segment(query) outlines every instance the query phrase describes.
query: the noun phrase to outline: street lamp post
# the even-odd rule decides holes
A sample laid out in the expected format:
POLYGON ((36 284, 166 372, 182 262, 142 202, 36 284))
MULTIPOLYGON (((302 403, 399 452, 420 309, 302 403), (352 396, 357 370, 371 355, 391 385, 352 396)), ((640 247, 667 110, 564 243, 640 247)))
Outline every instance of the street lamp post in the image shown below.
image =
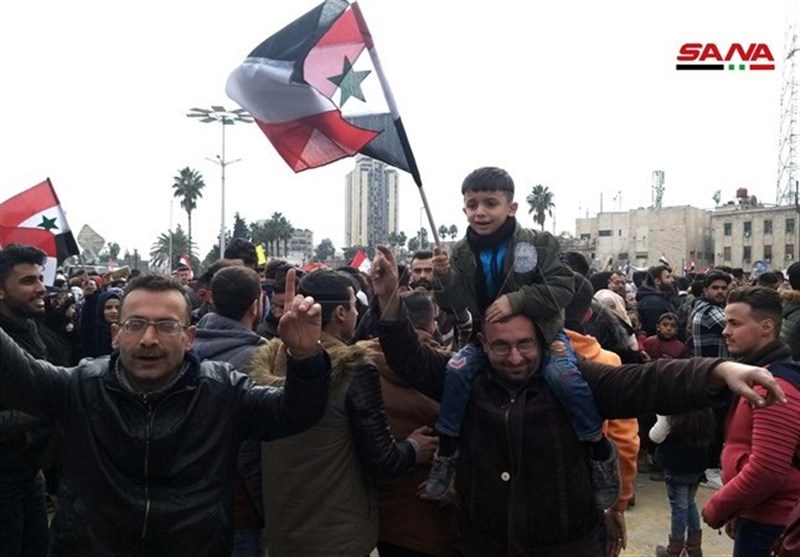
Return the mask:
POLYGON ((207 158, 207 160, 219 165, 221 168, 221 220, 219 237, 220 251, 220 258, 223 258, 225 247, 225 172, 226 166, 240 161, 242 159, 236 159, 232 161, 227 161, 225 149, 225 126, 234 124, 238 122, 243 123, 250 123, 254 122, 253 118, 246 110, 242 109, 226 110, 223 106, 213 105, 210 109, 200 108, 193 108, 187 113, 187 117, 194 118, 198 118, 201 123, 211 123, 220 122, 222 130, 222 147, 221 156, 217 154, 216 159, 207 158))

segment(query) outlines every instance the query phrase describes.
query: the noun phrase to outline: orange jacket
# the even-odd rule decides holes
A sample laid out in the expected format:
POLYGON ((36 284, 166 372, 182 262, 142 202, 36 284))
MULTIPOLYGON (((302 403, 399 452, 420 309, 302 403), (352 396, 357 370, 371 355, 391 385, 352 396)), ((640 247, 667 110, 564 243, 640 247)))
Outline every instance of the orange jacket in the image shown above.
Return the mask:
MULTIPOLYGON (((620 497, 615 507, 618 510, 622 511, 626 510, 634 492, 633 488, 637 470, 637 458, 639 450, 639 436, 638 421, 634 419, 616 419, 604 421, 604 434, 616 443, 619 453, 619 463, 622 489, 620 497)), ((620 357, 613 352, 603 349, 595 338, 589 335, 583 335, 574 331, 565 330, 575 351, 586 359, 594 362, 618 366, 621 365, 620 357)))

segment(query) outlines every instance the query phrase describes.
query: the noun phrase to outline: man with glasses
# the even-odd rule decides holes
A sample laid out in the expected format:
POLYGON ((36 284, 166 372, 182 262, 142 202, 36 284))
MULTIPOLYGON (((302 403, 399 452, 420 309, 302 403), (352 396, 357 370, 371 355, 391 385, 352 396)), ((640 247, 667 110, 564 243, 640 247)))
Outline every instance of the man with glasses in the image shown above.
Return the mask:
MULTIPOLYGON (((515 315, 495 321, 485 320, 479 337, 487 362, 473 382, 461 433, 455 486, 461 499, 460 544, 464 557, 494 555, 604 555, 601 545, 601 516, 595 505, 590 478, 589 452, 571 427, 568 413, 541 376, 542 353, 541 333, 531 317, 515 315)), ((605 418, 631 417, 647 411, 670 414, 707 406, 726 385, 760 407, 775 397, 786 401, 780 388, 767 370, 714 359, 689 360, 658 360, 651 363, 616 367, 580 360, 579 365, 605 418), (765 385, 771 394, 767 401, 750 388, 756 383, 765 385)), ((420 343, 407 319, 397 288, 397 271, 391 251, 381 245, 372 265, 373 287, 382 313, 378 328, 381 346, 391 370, 413 387, 438 401, 441 397, 448 358, 420 343)))
POLYGON ((232 544, 232 506, 237 453, 243 439, 273 440, 306 430, 319 420, 327 403, 330 364, 327 356, 319 347, 321 312, 312 298, 294 297, 294 277, 292 272, 287 280, 287 307, 280 324, 280 336, 288 348, 288 373, 284 388, 258 387, 225 363, 199 360, 190 349, 196 330, 190 323, 190 305, 178 281, 158 275, 144 275, 131 281, 122 300, 119 323, 112 326, 114 354, 84 362, 74 368, 59 368, 26 355, 6 334, 0 332, 0 405, 24 411, 57 425, 64 432, 65 440, 59 507, 51 528, 51 553, 58 555, 215 556, 230 555, 232 544))

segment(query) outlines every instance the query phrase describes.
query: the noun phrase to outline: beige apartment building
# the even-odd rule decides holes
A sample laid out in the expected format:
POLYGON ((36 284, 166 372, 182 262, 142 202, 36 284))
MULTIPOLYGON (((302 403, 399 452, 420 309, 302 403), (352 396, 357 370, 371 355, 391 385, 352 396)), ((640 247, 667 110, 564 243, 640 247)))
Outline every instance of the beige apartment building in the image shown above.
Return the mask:
POLYGON ((784 270, 795 261, 798 255, 798 221, 800 214, 795 206, 775 206, 771 207, 755 206, 740 203, 720 206, 711 213, 711 221, 715 250, 714 264, 743 268, 746 272, 751 270, 762 261, 761 268, 784 270))
POLYGON ((591 218, 580 218, 576 220, 576 235, 574 244, 577 249, 585 254, 595 268, 603 269, 609 261, 615 269, 630 264, 637 268, 645 268, 657 264, 660 258, 666 258, 675 269, 688 268, 693 262, 697 270, 714 264, 714 255, 710 211, 689 206, 676 206, 657 209, 646 209, 642 208, 625 211, 601 213, 591 218))
POLYGON ((373 246, 386 242, 390 233, 398 232, 399 210, 398 175, 396 170, 381 162, 362 155, 356 158, 354 169, 345 176, 345 246, 373 246))

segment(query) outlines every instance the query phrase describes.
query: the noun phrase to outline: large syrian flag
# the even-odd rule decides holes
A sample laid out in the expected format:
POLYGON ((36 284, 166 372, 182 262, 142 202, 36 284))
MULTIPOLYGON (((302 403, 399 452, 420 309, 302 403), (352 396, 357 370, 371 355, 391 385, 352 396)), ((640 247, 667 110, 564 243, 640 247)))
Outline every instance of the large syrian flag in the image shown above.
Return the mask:
POLYGON ((258 125, 284 159, 295 172, 324 165, 345 157, 361 153, 411 173, 419 187, 421 182, 411 149, 367 26, 356 3, 350 4, 344 0, 327 0, 261 43, 229 77, 226 88, 227 95, 252 114, 258 125))
POLYGON ((78 247, 49 178, 43 182, 16 195, 0 204, 0 245, 4 246, 11 243, 18 243, 30 245, 40 248, 48 254, 48 262, 46 266, 45 281, 50 285, 54 280, 48 280, 51 268, 54 279, 56 266, 69 256, 79 254, 78 247))

